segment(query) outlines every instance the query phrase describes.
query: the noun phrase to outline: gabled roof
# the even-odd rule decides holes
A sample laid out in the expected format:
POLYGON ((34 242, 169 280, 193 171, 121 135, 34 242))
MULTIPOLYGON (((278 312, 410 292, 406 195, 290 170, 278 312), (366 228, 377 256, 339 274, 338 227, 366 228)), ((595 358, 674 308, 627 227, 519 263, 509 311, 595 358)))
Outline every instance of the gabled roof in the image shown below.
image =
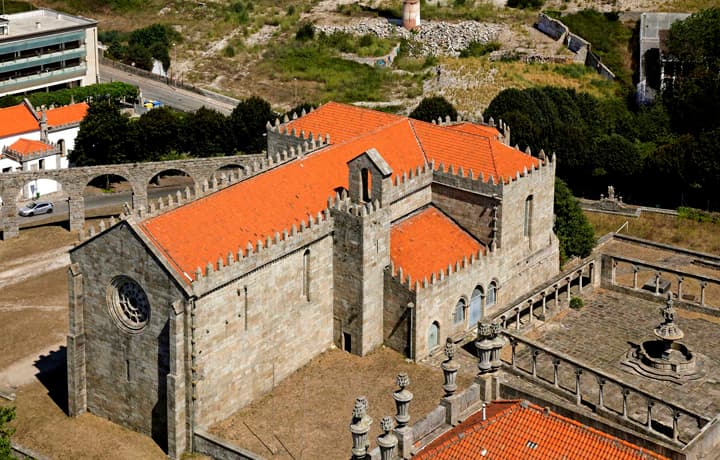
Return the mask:
MULTIPOLYGON (((142 222, 140 228, 182 276, 183 271, 193 277, 196 269, 247 247, 292 227, 325 209, 328 197, 333 196, 338 188, 348 188, 348 173, 347 162, 372 148, 376 149, 395 177, 425 164, 435 158, 437 168, 441 162, 484 173, 486 182, 490 175, 507 177, 538 164, 538 160, 486 137, 421 122, 404 117, 336 103, 328 103, 307 115, 288 123, 287 129, 322 135, 329 133, 331 145, 203 198, 142 222)), ((464 245, 459 259, 473 252, 464 245)), ((475 253, 481 245, 473 240, 475 253)))
POLYGON ((628 460, 666 459, 667 458, 550 411, 525 401, 494 401, 487 407, 485 421, 481 412, 476 413, 432 442, 412 458, 416 460, 512 460, 553 459, 576 460, 599 459, 628 460))
POLYGON ((31 110, 24 102, 15 106, 4 108, 0 108, 0 138, 3 138, 35 131, 39 129, 38 121, 31 110))
POLYGON ((21 138, 6 148, 10 153, 14 153, 22 157, 29 156, 33 154, 43 153, 51 151, 55 149, 55 147, 43 142, 24 138, 21 138))
POLYGON ((497 138, 500 134, 499 130, 494 127, 466 122, 462 122, 456 124, 448 125, 449 128, 455 130, 483 136, 497 138))
POLYGON ((391 259, 394 265, 403 269, 403 276, 409 275, 413 281, 421 281, 425 278, 429 279, 432 274, 447 269, 449 264, 454 266, 456 262, 462 262, 464 257, 476 256, 481 249, 484 253, 484 246, 440 211, 432 206, 407 218, 392 226, 390 238, 390 251, 391 259))
POLYGON ((75 123, 80 123, 84 118, 87 113, 89 107, 87 103, 82 102, 61 107, 46 110, 48 126, 52 128, 55 127, 75 123))

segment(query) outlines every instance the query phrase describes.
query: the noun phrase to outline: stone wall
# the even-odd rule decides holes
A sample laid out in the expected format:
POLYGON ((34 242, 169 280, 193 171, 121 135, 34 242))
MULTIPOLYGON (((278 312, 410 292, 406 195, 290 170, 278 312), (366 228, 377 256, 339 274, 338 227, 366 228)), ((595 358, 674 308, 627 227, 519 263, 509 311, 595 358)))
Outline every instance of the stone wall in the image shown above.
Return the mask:
POLYGON ((489 246, 492 236, 493 207, 498 205, 498 231, 501 220, 500 200, 486 195, 452 187, 437 183, 433 183, 432 190, 432 202, 440 209, 476 238, 489 246))
MULTIPOLYGON (((86 390, 86 407, 88 411, 151 437, 165 450, 168 446, 168 433, 167 405, 168 399, 175 399, 175 394, 168 394, 168 379, 171 375, 170 321, 177 315, 171 305, 184 295, 180 288, 142 243, 127 223, 121 223, 103 234, 102 238, 91 239, 71 252, 71 261, 77 267, 71 275, 72 290, 70 335, 68 339, 68 373, 78 376, 69 380, 69 392, 72 404, 71 413, 78 414, 84 411, 82 395, 73 399, 73 395, 81 395, 86 390), (141 330, 133 331, 122 325, 111 312, 112 281, 119 275, 131 278, 145 291, 150 308, 148 323, 141 330)), ((179 376, 178 385, 182 386, 183 369, 175 369, 179 376)), ((176 447, 181 453, 185 445, 181 439, 176 447)), ((182 344, 173 344, 173 349, 183 351, 182 344)), ((178 425, 184 430, 184 419, 178 425)))
POLYGON ((414 358, 414 351, 411 346, 411 337, 413 333, 411 330, 414 324, 414 305, 416 301, 415 293, 406 286, 394 279, 390 270, 385 270, 384 275, 384 316, 383 314, 384 344, 408 357, 414 358), (413 308, 408 307, 412 302, 413 308))
POLYGON ((569 31, 567 27, 562 22, 550 17, 543 13, 539 13, 536 25, 538 29, 555 40, 562 40, 569 31))
POLYGON ((197 369, 196 402, 196 425, 204 428, 228 416, 270 390, 278 383, 333 344, 333 261, 332 238, 327 236, 259 268, 195 300, 195 365, 197 369), (304 272, 306 261, 309 277, 309 291, 304 286, 304 272))

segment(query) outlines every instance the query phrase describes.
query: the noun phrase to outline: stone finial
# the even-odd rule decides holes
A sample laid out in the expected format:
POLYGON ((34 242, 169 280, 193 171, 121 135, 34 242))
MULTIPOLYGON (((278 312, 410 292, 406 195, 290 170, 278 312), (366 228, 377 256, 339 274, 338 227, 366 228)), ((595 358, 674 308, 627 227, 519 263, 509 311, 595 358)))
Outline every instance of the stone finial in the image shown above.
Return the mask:
POLYGON ((457 389, 456 377, 459 367, 459 365, 453 361, 456 351, 456 347, 453 341, 450 337, 447 337, 444 351, 447 358, 441 365, 444 375, 444 381, 443 388, 445 392, 445 397, 449 397, 453 395, 457 389))
POLYGON ((479 373, 483 374, 497 371, 501 367, 500 355, 500 351, 506 343, 505 339, 500 335, 502 327, 499 323, 486 323, 479 321, 477 329, 478 333, 475 345, 478 355, 478 365, 479 373))
POLYGON ((353 442, 352 453, 353 460, 364 460, 368 452, 369 445, 368 438, 368 433, 373 420, 367 414, 369 406, 366 396, 360 396, 356 398, 352 414, 352 419, 350 427, 353 442))
POLYGON ((409 376, 405 373, 399 373, 396 377, 396 384, 400 388, 393 393, 393 398, 396 403, 396 414, 395 419, 397 422, 397 429, 401 431, 405 429, 410 419, 409 410, 409 405, 414 395, 409 391, 405 389, 410 383, 409 376))
POLYGON ((392 431, 393 429, 393 422, 391 417, 386 416, 381 419, 381 428, 383 431, 382 435, 378 436, 377 441, 381 454, 381 460, 396 460, 396 450, 398 443, 398 439, 392 431))

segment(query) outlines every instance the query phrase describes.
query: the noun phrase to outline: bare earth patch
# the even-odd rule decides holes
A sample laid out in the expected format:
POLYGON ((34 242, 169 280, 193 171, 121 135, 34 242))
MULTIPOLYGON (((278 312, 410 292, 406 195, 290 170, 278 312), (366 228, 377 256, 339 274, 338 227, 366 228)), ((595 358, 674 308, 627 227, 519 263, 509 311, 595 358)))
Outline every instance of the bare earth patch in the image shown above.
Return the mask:
MULTIPOLYGON (((385 415, 395 416, 395 405, 391 395, 396 388, 395 377, 399 372, 407 372, 411 382, 408 388, 415 396, 410 405, 411 424, 437 406, 443 394, 442 386, 442 370, 408 362, 398 353, 384 347, 367 356, 360 357, 334 349, 321 355, 277 386, 271 393, 211 428, 212 433, 263 456, 281 459, 337 459, 349 457, 351 442, 349 427, 354 401, 357 396, 366 395, 370 405, 369 414, 374 420, 369 436, 373 439, 380 434, 379 421, 385 415)), ((467 388, 473 378, 460 374, 458 378, 458 388, 467 388)))

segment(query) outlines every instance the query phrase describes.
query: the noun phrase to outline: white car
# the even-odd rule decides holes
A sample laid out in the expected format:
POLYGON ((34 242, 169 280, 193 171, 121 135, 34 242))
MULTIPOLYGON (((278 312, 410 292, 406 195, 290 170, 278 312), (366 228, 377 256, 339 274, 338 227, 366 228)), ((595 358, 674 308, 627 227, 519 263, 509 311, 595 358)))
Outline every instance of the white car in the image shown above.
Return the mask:
POLYGON ((19 215, 25 217, 49 213, 53 213, 53 204, 49 202, 32 202, 19 210, 19 215))

